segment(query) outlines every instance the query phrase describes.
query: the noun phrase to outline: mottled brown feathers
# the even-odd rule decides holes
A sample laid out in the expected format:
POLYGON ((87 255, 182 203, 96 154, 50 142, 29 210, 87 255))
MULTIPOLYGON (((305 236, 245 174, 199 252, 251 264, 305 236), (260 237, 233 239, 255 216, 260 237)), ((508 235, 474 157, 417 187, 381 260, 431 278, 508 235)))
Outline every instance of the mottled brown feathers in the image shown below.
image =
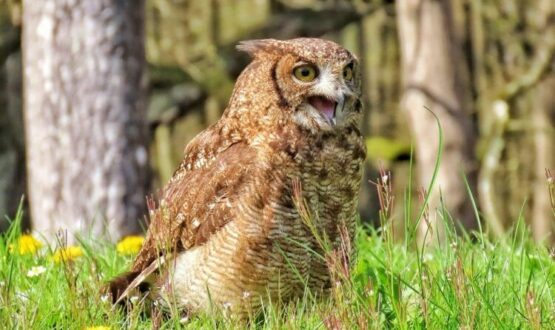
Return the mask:
MULTIPOLYGON (((140 271, 152 262, 162 253, 169 248, 178 252, 196 245, 202 244, 216 231, 233 219, 234 213, 233 205, 247 180, 247 172, 255 160, 255 152, 244 143, 235 143, 215 156, 211 160, 207 160, 204 166, 188 171, 183 166, 182 173, 176 174, 180 179, 172 180, 167 186, 161 203, 151 222, 145 244, 136 259, 132 269, 136 271, 140 271)), ((191 157, 192 162, 198 161, 199 157, 191 157)))
POLYGON ((110 287, 115 297, 148 278, 152 289, 150 296, 162 305, 173 304, 190 312, 205 311, 215 306, 239 315, 258 308, 267 299, 291 299, 303 293, 303 289, 322 290, 331 286, 328 265, 313 252, 324 252, 297 208, 301 204, 292 197, 296 188, 305 213, 310 214, 315 227, 326 235, 333 247, 338 247, 354 235, 357 201, 365 152, 364 142, 357 127, 361 120, 360 77, 356 58, 342 47, 328 40, 302 38, 284 41, 269 39, 242 42, 237 48, 248 53, 254 58, 238 78, 228 105, 219 121, 201 133, 187 145, 183 161, 163 190, 157 208, 150 213, 151 221, 145 242, 129 273, 113 280, 110 287), (296 67, 308 64, 318 71, 312 81, 301 81, 292 74, 296 67), (346 80, 343 71, 347 66, 354 69, 352 79, 346 80))

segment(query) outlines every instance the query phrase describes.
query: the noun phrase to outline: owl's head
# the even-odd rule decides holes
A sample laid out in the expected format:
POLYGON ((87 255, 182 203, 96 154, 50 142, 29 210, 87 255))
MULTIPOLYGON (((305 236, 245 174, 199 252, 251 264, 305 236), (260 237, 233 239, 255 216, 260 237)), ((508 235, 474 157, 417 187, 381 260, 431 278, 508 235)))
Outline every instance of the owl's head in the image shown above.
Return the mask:
POLYGON ((250 81, 251 86, 272 95, 271 101, 285 114, 290 116, 295 123, 312 131, 331 130, 350 124, 359 117, 361 88, 360 70, 357 58, 343 47, 333 42, 327 40, 311 38, 299 38, 290 40, 279 40, 269 39, 245 41, 239 45, 238 49, 249 53, 254 59, 242 78, 250 81))

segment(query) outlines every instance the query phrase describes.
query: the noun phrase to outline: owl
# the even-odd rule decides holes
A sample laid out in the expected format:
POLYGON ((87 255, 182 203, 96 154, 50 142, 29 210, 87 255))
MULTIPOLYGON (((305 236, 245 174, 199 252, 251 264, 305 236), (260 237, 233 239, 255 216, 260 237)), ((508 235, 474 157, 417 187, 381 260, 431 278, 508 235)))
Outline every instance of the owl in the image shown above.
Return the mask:
POLYGON ((145 241, 129 272, 113 280, 108 286, 113 298, 119 301, 135 288, 146 292, 163 307, 171 304, 187 314, 207 311, 215 306, 238 315, 258 308, 270 299, 290 300, 303 294, 305 288, 323 292, 330 286, 330 269, 322 257, 323 247, 314 230, 336 248, 343 238, 352 239, 355 229, 358 196, 366 150, 359 127, 362 113, 360 68, 356 57, 338 44, 323 39, 299 38, 290 40, 269 39, 244 41, 236 48, 249 54, 252 60, 238 78, 228 105, 220 119, 193 139, 185 149, 185 158, 163 190, 158 204, 150 212, 151 221, 145 241), (310 223, 304 218, 310 214, 310 223))

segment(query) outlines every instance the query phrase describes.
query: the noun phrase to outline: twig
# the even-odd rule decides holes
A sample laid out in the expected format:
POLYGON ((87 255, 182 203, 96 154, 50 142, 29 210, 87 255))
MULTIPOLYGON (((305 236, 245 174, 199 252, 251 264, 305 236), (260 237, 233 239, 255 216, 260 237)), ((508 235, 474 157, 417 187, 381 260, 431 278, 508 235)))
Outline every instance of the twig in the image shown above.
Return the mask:
POLYGON ((545 46, 539 48, 539 50, 528 71, 506 84, 501 93, 500 98, 508 102, 535 86, 552 70, 553 63, 555 59, 555 31, 550 30, 546 32, 546 40, 544 40, 545 46))

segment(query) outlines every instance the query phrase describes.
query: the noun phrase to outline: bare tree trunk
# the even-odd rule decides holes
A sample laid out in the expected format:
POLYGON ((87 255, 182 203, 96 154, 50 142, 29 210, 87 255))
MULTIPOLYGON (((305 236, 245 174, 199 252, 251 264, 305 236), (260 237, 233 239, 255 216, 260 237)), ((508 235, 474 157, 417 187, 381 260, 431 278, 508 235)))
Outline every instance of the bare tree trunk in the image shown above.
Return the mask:
POLYGON ((535 152, 536 156, 534 170, 535 176, 534 181, 532 218, 532 232, 535 240, 539 242, 543 241, 547 245, 555 241, 555 221, 546 184, 545 169, 555 169, 555 156, 552 154, 555 149, 555 100, 552 93, 555 89, 555 78, 552 74, 552 76, 539 84, 537 93, 539 102, 532 110, 532 119, 534 126, 534 134, 535 152))
POLYGON ((59 229, 67 230, 69 242, 74 241, 74 234, 90 233, 96 237, 108 234, 115 239, 139 229, 139 220, 143 217, 147 182, 147 162, 145 110, 144 1, 99 0, 89 1, 57 0, 24 0, 23 29, 24 102, 27 151, 28 185, 33 229, 51 239, 59 229))
POLYGON ((20 28, 13 25, 9 13, 9 8, 6 3, 0 3, 0 231, 6 229, 9 223, 4 216, 12 218, 15 214, 21 199, 25 191, 24 150, 21 105, 21 54, 19 49, 20 41, 20 28))
MULTIPOLYGON (((438 132, 435 119, 425 108, 426 106, 437 115, 443 128, 443 154, 435 188, 431 193, 430 206, 433 211, 440 206, 440 194, 452 217, 460 222, 465 229, 474 229, 476 222, 461 174, 465 173, 473 189, 475 180, 473 149, 474 144, 471 124, 465 103, 465 96, 464 61, 461 56, 460 45, 455 34, 450 0, 404 0, 396 2, 402 65, 404 77, 404 92, 402 107, 408 116, 415 139, 416 153, 416 162, 421 186, 427 188, 432 178, 436 158, 438 151, 438 132)), ((431 228, 434 234, 438 234, 441 240, 444 234, 439 215, 431 218, 431 228)), ((423 221, 419 229, 422 238, 428 227, 423 221)))
MULTIPOLYGON (((555 99, 553 95, 555 88, 555 74, 551 68, 551 72, 544 81, 540 82, 536 89, 537 97, 537 104, 532 110, 532 120, 534 129, 535 161, 533 191, 532 226, 532 233, 536 241, 542 242, 547 246, 555 244, 555 222, 550 197, 547 190, 546 183, 546 178, 544 172, 546 169, 555 170, 555 156, 553 152, 555 149, 555 99)), ((543 14, 537 22, 549 33, 553 33, 554 27, 555 6, 551 0, 544 0, 539 2, 539 9, 543 14)), ((547 49, 547 63, 551 63, 552 68, 555 61, 555 46, 553 34, 551 34, 551 38, 540 44, 540 47, 549 47, 552 49, 547 49)))

